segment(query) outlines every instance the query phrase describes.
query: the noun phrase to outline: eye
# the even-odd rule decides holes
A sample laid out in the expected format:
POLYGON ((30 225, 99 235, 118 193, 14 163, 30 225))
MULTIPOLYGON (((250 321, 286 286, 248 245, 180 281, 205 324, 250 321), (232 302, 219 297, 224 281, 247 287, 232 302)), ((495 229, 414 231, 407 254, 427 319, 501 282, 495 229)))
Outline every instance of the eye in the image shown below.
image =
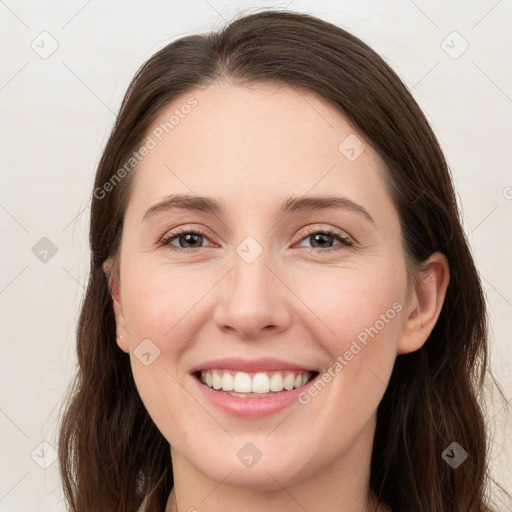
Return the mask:
POLYGON ((335 249, 336 245, 330 247, 326 245, 338 239, 339 242, 338 246, 352 247, 354 244, 351 239, 342 232, 332 229, 327 229, 325 230, 318 230, 312 231, 300 241, 308 240, 308 239, 312 240, 312 248, 310 248, 311 252, 328 252, 335 249))
POLYGON ((172 250, 176 250, 182 252, 188 252, 192 249, 204 247, 201 243, 205 240, 209 240, 206 236, 206 234, 200 230, 195 230, 185 229, 178 232, 171 233, 165 237, 159 242, 158 246, 171 246, 172 250), (179 245, 171 242, 176 241, 179 245))
MULTIPOLYGON (((301 242, 310 239, 313 246, 309 248, 310 252, 319 253, 328 252, 336 249, 337 246, 352 247, 354 244, 352 240, 342 232, 334 229, 319 230, 311 231, 301 238, 301 242), (337 240, 340 243, 328 246, 337 240)), ((190 252, 196 249, 207 247, 203 245, 203 242, 208 239, 205 232, 201 230, 182 229, 182 230, 170 233, 161 240, 158 244, 159 247, 166 246, 173 250, 181 252, 190 252)), ((300 248, 305 246, 298 245, 300 248)))

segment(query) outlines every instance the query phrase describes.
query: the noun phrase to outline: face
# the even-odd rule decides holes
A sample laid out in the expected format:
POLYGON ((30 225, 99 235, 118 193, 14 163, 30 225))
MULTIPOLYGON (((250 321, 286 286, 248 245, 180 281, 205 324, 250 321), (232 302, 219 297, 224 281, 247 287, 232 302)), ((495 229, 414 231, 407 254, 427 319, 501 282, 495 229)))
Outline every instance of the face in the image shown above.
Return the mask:
POLYGON ((371 448, 377 407, 386 388, 397 353, 404 351, 408 316, 414 306, 408 287, 399 218, 383 179, 384 167, 378 155, 335 109, 314 94, 268 83, 247 87, 219 82, 182 96, 162 112, 148 133, 156 144, 143 159, 135 175, 122 233, 119 280, 114 293, 120 348, 129 353, 136 386, 152 419, 171 445, 173 461, 210 479, 269 489, 300 482, 344 460, 355 462, 371 448), (177 109, 182 113, 167 134, 161 129, 177 109), (176 195, 193 196, 189 201, 176 201, 176 195), (195 100, 193 108, 182 108, 192 96, 195 100), (233 396, 233 391, 254 394, 233 396))

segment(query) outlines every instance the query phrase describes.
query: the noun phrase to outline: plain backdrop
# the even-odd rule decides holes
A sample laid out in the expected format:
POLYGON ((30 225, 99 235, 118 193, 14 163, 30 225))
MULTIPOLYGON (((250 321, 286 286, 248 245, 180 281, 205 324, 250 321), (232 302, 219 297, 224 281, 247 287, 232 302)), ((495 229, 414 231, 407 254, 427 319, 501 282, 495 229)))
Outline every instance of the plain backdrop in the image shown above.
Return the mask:
MULTIPOLYGON (((0 272, 1 344, 0 434, 1 450, 0 487, 0 511, 64 512, 55 448, 58 417, 64 395, 76 368, 75 328, 89 263, 87 230, 90 198, 95 169, 126 88, 137 68, 161 47, 182 36, 217 29, 241 12, 251 12, 272 6, 310 13, 346 28, 379 52, 410 88, 434 128, 447 157, 458 194, 466 232, 484 281, 490 311, 492 367, 509 401, 512 397, 511 343, 512 315, 511 235, 512 207, 512 67, 509 54, 512 47, 512 0, 448 1, 403 0, 381 1, 311 1, 273 2, 206 0, 178 1, 29 1, 0 0, 0 36, 3 60, 0 71, 1 157, 0 213, 2 253, 0 272)), ((491 420, 495 428, 491 463, 494 476, 511 492, 512 488, 511 429, 503 402, 497 401, 491 420)))

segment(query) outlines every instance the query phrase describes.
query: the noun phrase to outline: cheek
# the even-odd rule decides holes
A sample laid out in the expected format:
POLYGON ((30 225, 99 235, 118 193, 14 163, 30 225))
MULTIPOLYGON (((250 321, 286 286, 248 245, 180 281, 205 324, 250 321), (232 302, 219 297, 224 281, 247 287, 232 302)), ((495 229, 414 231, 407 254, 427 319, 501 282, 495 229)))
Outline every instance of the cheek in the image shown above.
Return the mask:
MULTIPOLYGON (((329 356, 327 367, 323 369, 322 382, 302 396, 301 401, 328 431, 332 425, 343 426, 348 434, 361 428, 378 406, 390 377, 396 357, 397 344, 403 317, 403 295, 405 284, 399 271, 388 272, 383 265, 378 272, 331 272, 328 278, 317 274, 315 282, 323 293, 309 293, 305 301, 321 320, 320 327, 315 333, 316 340, 329 356)), ((297 294, 302 297, 306 296, 306 286, 297 294)))
POLYGON ((176 425, 204 424, 205 420, 204 412, 184 389, 184 376, 181 360, 182 355, 197 336, 197 331, 191 320, 195 311, 191 308, 205 292, 187 285, 186 272, 167 269, 133 272, 131 281, 125 280, 123 306, 129 338, 130 360, 134 381, 141 399, 154 422, 171 445, 185 446, 192 443, 190 429, 184 428, 176 429, 176 425))
MULTIPOLYGON (((355 340, 363 344, 378 337, 389 339, 393 351, 401 321, 400 312, 403 308, 403 294, 406 284, 397 268, 392 274, 384 266, 377 271, 361 269, 328 269, 325 273, 316 271, 309 280, 302 281, 296 288, 297 295, 303 299, 308 308, 317 317, 316 322, 322 327, 315 333, 318 341, 321 341, 333 359, 350 349, 351 343, 355 340)), ((378 345, 384 349, 383 342, 378 345)))
POLYGON ((200 279, 195 278, 191 280, 191 273, 185 269, 160 267, 145 269, 139 268, 135 269, 127 280, 123 295, 123 307, 127 328, 133 340, 151 339, 158 343, 162 342, 170 336, 174 337, 175 333, 182 328, 180 322, 193 313, 193 306, 205 293, 208 288, 203 289, 200 279))
MULTIPOLYGON (((333 359, 351 349, 354 339, 367 348, 374 339, 388 339, 387 343, 372 343, 378 350, 394 350, 401 317, 392 305, 401 303, 405 286, 404 272, 396 265, 387 265, 380 261, 380 265, 335 267, 321 264, 314 264, 283 270, 280 274, 290 290, 282 292, 282 300, 288 301, 284 306, 291 311, 294 324, 288 327, 292 330, 305 328, 310 330, 312 337, 333 359)), ((182 352, 211 320, 222 297, 211 291, 222 272, 187 268, 187 266, 158 266, 149 268, 133 265, 124 276, 123 308, 132 349, 143 340, 150 339, 168 356, 170 362, 182 352), (211 303, 214 296, 217 303, 211 303)))

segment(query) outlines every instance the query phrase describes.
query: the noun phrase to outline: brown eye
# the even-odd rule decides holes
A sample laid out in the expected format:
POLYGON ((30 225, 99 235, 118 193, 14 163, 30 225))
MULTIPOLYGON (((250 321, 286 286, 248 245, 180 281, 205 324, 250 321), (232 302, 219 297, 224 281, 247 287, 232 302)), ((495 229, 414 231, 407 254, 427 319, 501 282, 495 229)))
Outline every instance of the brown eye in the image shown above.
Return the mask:
POLYGON ((178 242, 182 248, 197 247, 201 247, 202 245, 203 235, 196 233, 187 233, 189 234, 180 235, 175 237, 178 242))
POLYGON ((177 233, 171 233, 162 240, 159 244, 159 246, 166 246, 174 250, 175 249, 179 251, 182 250, 186 251, 203 247, 208 247, 203 245, 204 240, 210 240, 201 232, 186 230, 182 231, 177 233))
MULTIPOLYGON (((337 231, 329 229, 330 230, 320 230, 312 232, 302 239, 301 241, 307 240, 311 240, 311 248, 316 252, 327 252, 337 246, 353 246, 352 241, 348 237, 337 231), (333 244, 337 240, 339 244, 333 244)), ((298 245, 303 247, 302 245, 298 245)))

